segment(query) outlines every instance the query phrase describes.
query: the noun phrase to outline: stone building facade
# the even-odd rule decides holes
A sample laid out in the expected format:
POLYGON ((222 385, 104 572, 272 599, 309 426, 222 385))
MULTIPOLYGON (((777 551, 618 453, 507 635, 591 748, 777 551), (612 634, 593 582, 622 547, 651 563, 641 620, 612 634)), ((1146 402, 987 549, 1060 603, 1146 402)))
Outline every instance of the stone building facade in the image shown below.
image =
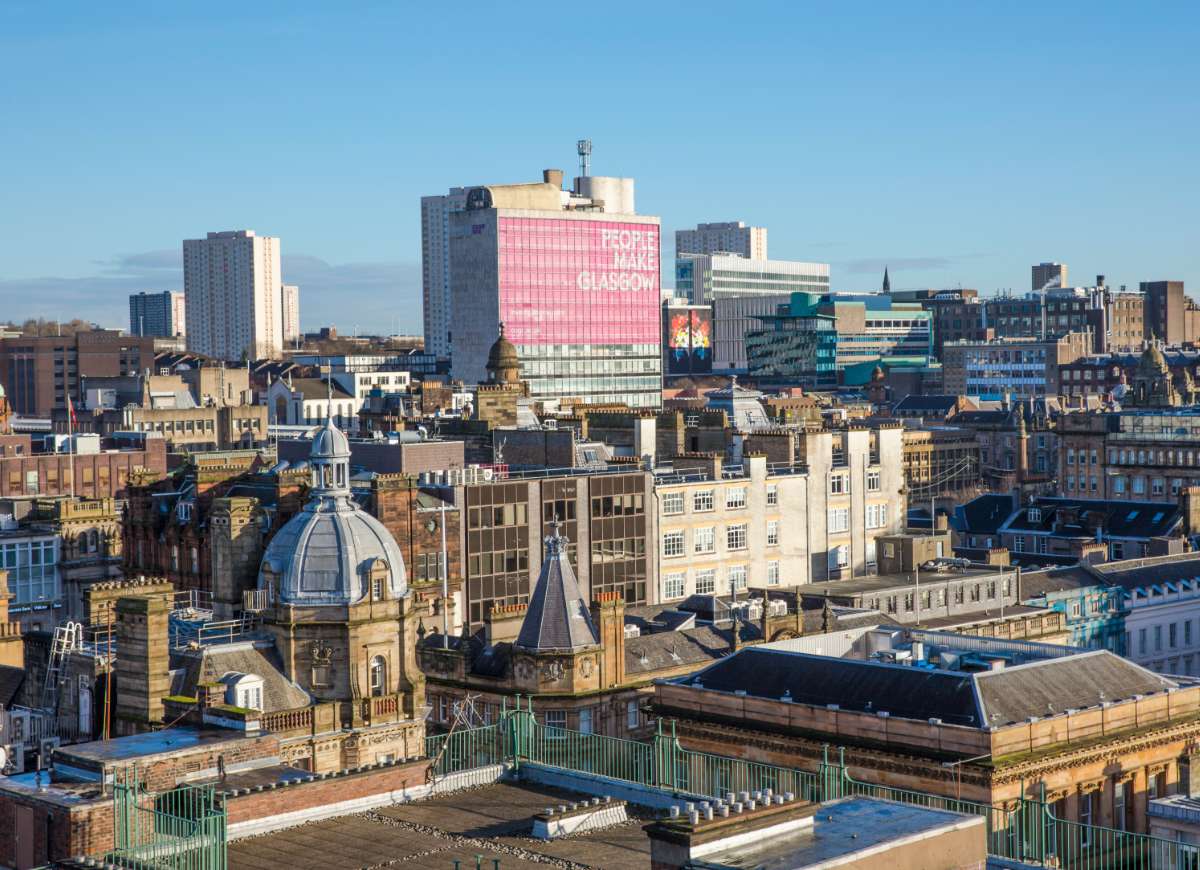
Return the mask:
POLYGON ((540 574, 527 604, 495 605, 488 611, 483 628, 473 633, 467 625, 456 638, 436 633, 426 635, 418 649, 420 667, 427 675, 431 722, 443 730, 493 723, 515 693, 535 696, 536 714, 544 725, 631 739, 645 738, 651 723, 641 711, 656 679, 688 673, 747 644, 801 635, 804 630, 804 617, 796 598, 761 594, 736 612, 713 596, 695 596, 695 606, 714 605, 723 615, 665 607, 627 608, 618 592, 599 591, 590 603, 570 561, 568 541, 560 534, 561 524, 552 524, 542 556, 540 574))
POLYGON ((1153 674, 1107 651, 1076 652, 1068 648, 969 638, 910 629, 849 633, 748 648, 693 675, 657 684, 653 711, 676 720, 676 731, 686 748, 815 771, 828 743, 846 748, 845 759, 853 779, 1010 808, 1022 794, 1034 799, 1044 791, 1058 819, 1146 833, 1148 800, 1186 788, 1182 774, 1195 763, 1200 686, 1153 674), (969 657, 947 670, 936 664, 932 670, 879 663, 868 654, 882 634, 905 640, 895 651, 927 657, 957 650, 969 657), (1009 657, 1004 671, 970 672, 970 652, 1009 657), (943 705, 950 684, 979 690, 963 708, 943 705), (878 689, 863 693, 863 686, 874 681, 878 689))
POLYGON ((1063 495, 1080 495, 1083 481, 1088 480, 1088 495, 1109 500, 1152 501, 1176 500, 1189 487, 1200 485, 1200 413, 1194 407, 1135 409, 1103 414, 1067 414, 1059 421, 1060 465, 1064 472, 1063 495))

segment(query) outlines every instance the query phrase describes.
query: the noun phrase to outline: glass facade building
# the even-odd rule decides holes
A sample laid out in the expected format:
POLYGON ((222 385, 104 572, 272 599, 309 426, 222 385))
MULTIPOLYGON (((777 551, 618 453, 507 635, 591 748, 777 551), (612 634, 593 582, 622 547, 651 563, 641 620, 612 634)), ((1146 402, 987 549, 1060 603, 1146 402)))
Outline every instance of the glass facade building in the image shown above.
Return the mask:
POLYGON ((467 509, 463 540, 467 618, 474 627, 482 623, 494 605, 527 604, 541 566, 540 544, 555 523, 567 543, 567 555, 588 600, 607 592, 619 593, 628 605, 649 604, 654 582, 653 562, 645 552, 651 521, 646 509, 651 500, 652 475, 640 472, 536 478, 464 486, 462 496, 467 509))
POLYGON ((732 254, 712 254, 708 255, 682 255, 676 261, 675 274, 677 295, 685 296, 694 304, 707 304, 723 296, 736 296, 782 294, 797 292, 827 293, 830 289, 828 264, 785 260, 752 260, 732 254))
POLYGON ((502 322, 522 361, 521 376, 535 399, 578 398, 590 403, 620 403, 635 407, 658 407, 661 402, 661 365, 660 228, 656 219, 581 210, 553 212, 540 209, 477 209, 452 216, 453 374, 469 383, 484 380, 483 362, 502 322))
POLYGON ((767 382, 792 383, 811 389, 833 389, 848 379, 847 370, 893 360, 902 360, 928 365, 932 355, 931 314, 915 305, 891 303, 888 297, 869 297, 857 299, 830 294, 795 293, 775 314, 756 317, 762 326, 746 334, 746 349, 750 374, 767 382))
POLYGON ((14 596, 10 604, 14 611, 25 610, 55 605, 61 599, 58 541, 55 535, 34 536, 22 535, 18 537, 0 537, 0 568, 8 572, 7 582, 10 593, 14 596))

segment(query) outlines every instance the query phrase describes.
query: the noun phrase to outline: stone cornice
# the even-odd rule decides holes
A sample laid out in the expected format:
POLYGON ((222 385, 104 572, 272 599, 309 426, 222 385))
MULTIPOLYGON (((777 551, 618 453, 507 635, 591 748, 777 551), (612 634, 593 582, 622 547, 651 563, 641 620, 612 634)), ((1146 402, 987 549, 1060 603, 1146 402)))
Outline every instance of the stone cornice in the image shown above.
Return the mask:
POLYGON ((1060 752, 1033 760, 1006 766, 992 774, 992 781, 997 785, 1038 778, 1064 770, 1099 762, 1117 764, 1121 755, 1143 751, 1172 743, 1186 742, 1195 738, 1197 722, 1193 720, 1134 735, 1119 736, 1108 742, 1083 748, 1066 747, 1060 752))

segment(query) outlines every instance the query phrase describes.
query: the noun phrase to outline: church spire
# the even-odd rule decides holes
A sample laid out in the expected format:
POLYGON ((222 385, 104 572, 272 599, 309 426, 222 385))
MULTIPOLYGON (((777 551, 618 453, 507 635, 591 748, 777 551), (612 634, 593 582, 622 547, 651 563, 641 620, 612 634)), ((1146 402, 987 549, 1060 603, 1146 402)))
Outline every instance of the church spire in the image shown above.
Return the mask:
POLYGON ((885 264, 885 270, 883 278, 882 288, 882 292, 886 294, 890 293, 891 289, 890 284, 890 280, 887 266, 885 264))

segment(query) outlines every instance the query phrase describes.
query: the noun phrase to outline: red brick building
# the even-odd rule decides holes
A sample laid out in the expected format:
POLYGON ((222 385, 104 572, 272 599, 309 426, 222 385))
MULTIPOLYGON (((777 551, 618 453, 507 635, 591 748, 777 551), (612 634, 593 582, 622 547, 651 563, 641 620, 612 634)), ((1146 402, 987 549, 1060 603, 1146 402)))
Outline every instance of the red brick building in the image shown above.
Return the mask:
MULTIPOLYGON (((237 606, 241 589, 255 588, 261 554, 274 535, 302 506, 308 490, 307 471, 269 470, 255 451, 232 451, 224 453, 199 455, 172 475, 146 475, 130 485, 122 532, 124 573, 168 578, 178 590, 195 590, 237 606), (214 573, 232 586, 227 590, 214 588, 214 573)), ((378 475, 372 482, 365 506, 392 534, 402 551, 410 583, 420 598, 440 596, 441 522, 445 516, 448 582, 453 596, 463 583, 458 510, 436 511, 441 499, 406 475, 378 475)))
POLYGON ((166 470, 166 444, 161 438, 147 438, 140 449, 103 450, 89 454, 51 453, 34 453, 30 435, 0 435, 0 497, 43 496, 64 495, 72 493, 72 470, 74 475, 74 495, 88 499, 109 498, 126 498, 129 480, 136 473, 164 474, 166 470))
POLYGON ((108 377, 137 374, 155 366, 154 338, 126 336, 115 330, 95 330, 56 337, 25 337, 0 339, 0 383, 4 384, 14 412, 25 416, 49 417, 52 410, 65 408, 68 395, 79 405, 81 380, 85 377, 108 377))

